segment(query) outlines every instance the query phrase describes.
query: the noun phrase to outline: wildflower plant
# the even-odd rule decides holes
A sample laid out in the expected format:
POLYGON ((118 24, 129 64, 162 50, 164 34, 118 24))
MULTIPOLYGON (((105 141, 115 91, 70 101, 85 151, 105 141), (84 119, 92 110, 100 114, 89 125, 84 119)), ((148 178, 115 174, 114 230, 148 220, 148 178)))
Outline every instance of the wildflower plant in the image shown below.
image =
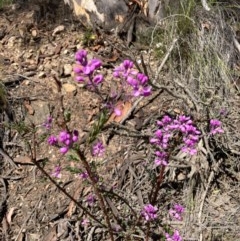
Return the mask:
MULTIPOLYGON (((75 55, 76 64, 73 69, 75 74, 75 81, 84 84, 88 91, 92 91, 101 96, 102 108, 97 122, 95 122, 90 131, 88 138, 83 148, 80 144, 79 132, 76 130, 69 130, 66 124, 66 129, 60 131, 58 135, 50 134, 48 140, 48 144, 57 148, 62 155, 68 154, 72 160, 81 163, 77 177, 91 186, 91 193, 87 196, 83 202, 85 206, 92 209, 98 206, 101 208, 105 221, 104 225, 100 222, 108 231, 111 239, 113 241, 116 230, 112 226, 119 227, 116 229, 126 231, 127 228, 122 219, 114 214, 118 212, 112 213, 108 207, 111 202, 109 198, 107 202, 104 194, 109 193, 116 198, 117 197, 129 207, 135 219, 134 224, 134 229, 138 225, 141 229, 145 224, 147 231, 147 239, 149 229, 152 223, 156 222, 164 228, 165 227, 160 220, 162 210, 158 198, 158 193, 164 178, 164 172, 171 160, 171 155, 175 152, 180 151, 185 153, 190 156, 198 154, 198 145, 202 134, 194 121, 190 116, 184 115, 173 116, 165 115, 156 122, 156 129, 149 141, 154 152, 154 156, 152 159, 152 166, 154 166, 155 176, 153 183, 152 189, 149 194, 149 199, 140 210, 136 211, 125 199, 120 197, 112 190, 106 191, 98 173, 98 165, 95 165, 94 160, 99 157, 104 157, 107 148, 102 141, 97 138, 99 134, 108 120, 108 116, 113 112, 118 116, 121 115, 121 110, 118 109, 116 103, 120 97, 128 101, 132 101, 136 98, 150 96, 153 91, 150 85, 148 76, 138 71, 131 60, 125 60, 118 66, 114 68, 112 78, 121 82, 120 89, 116 89, 116 93, 109 93, 109 96, 104 96, 101 92, 101 87, 104 83, 104 77, 101 73, 102 64, 99 59, 89 59, 86 50, 79 50, 75 55), (86 156, 87 152, 91 153, 92 159, 89 160, 86 156), (113 218, 119 222, 113 223, 113 218)), ((168 212, 171 219, 182 221, 185 207, 179 204, 175 204, 168 212)), ((181 241, 183 240, 178 230, 166 229, 162 236, 168 241, 181 241)), ((220 120, 212 119, 209 125, 210 132, 209 135, 214 135, 223 133, 220 120)), ((85 213, 81 225, 85 227, 91 225, 89 218, 96 220, 94 214, 89 213, 83 208, 85 213)), ((61 178, 61 163, 59 163, 52 172, 53 178, 61 178)), ((53 120, 51 116, 47 120, 43 125, 50 131, 53 120)))
POLYGON ((199 137, 201 133, 194 125, 190 117, 182 115, 178 116, 175 118, 165 115, 161 120, 157 122, 158 129, 154 132, 154 137, 150 139, 150 143, 158 149, 155 152, 155 166, 167 166, 168 162, 169 162, 168 158, 171 153, 173 146, 179 146, 182 152, 184 152, 190 155, 195 155, 197 152, 197 145, 199 141, 199 137))

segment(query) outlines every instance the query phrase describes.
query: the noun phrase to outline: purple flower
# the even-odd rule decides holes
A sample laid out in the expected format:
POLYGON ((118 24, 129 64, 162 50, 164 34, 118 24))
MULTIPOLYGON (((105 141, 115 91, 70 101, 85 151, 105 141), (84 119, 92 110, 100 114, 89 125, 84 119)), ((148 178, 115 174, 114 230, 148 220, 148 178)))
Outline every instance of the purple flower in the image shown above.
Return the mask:
POLYGON ((163 165, 161 166, 166 166, 168 165, 167 158, 167 154, 164 152, 156 151, 155 154, 157 156, 155 160, 155 164, 156 166, 163 165))
POLYGON ((68 152, 69 148, 66 146, 64 146, 60 148, 60 151, 62 154, 66 154, 68 152))
POLYGON ((56 166, 53 172, 52 171, 52 176, 53 176, 57 178, 61 178, 61 167, 60 166, 56 166))
POLYGON ((132 76, 128 76, 126 80, 128 84, 135 88, 138 86, 138 81, 134 78, 132 76))
MULTIPOLYGON (((133 62, 129 60, 124 60, 122 64, 114 69, 113 77, 120 78, 123 80, 131 87, 132 87, 132 96, 136 97, 140 96, 144 96, 145 97, 151 95, 151 86, 148 85, 148 77, 144 74, 139 72, 133 68, 134 66, 133 62)), ((127 90, 125 91, 128 91, 127 86, 126 88, 127 90)))
POLYGON ((53 120, 51 116, 49 116, 43 125, 46 129, 50 129, 51 128, 52 120, 53 120))
POLYGON ((185 123, 190 124, 192 124, 192 120, 190 119, 191 118, 183 115, 180 115, 178 118, 178 119, 181 124, 185 123))
POLYGON ((91 67, 91 66, 88 65, 83 68, 83 73, 86 75, 91 75, 93 72, 94 71, 91 67))
POLYGON ((84 218, 85 219, 82 219, 81 225, 84 226, 88 226, 90 222, 88 219, 84 218))
POLYGON ((68 140, 69 140, 71 136, 70 135, 67 131, 62 131, 59 133, 59 137, 58 138, 60 142, 64 143, 68 140))
POLYGON ((175 203, 174 208, 178 213, 182 214, 185 210, 185 209, 182 205, 178 204, 176 204, 175 203))
POLYGON ((98 85, 103 82, 103 80, 104 78, 102 74, 98 74, 100 75, 96 75, 93 79, 93 83, 97 85, 98 85))
POLYGON ((77 76, 76 75, 75 80, 80 83, 84 82, 84 78, 81 76, 77 76))
POLYGON ((116 116, 121 116, 122 112, 119 108, 115 107, 117 108, 114 108, 114 112, 116 116))
MULTIPOLYGON (((190 117, 189 117, 182 115, 173 120, 172 118, 167 115, 165 115, 162 119, 161 121, 157 121, 157 126, 158 124, 159 128, 154 134, 154 137, 150 139, 150 143, 155 145, 160 148, 161 151, 166 150, 169 146, 171 139, 177 135, 174 133, 180 133, 180 135, 181 139, 177 140, 183 142, 181 149, 182 151, 187 153, 191 155, 196 155, 197 151, 196 147, 199 141, 199 136, 201 133, 193 124, 193 122, 190 117)), ((165 165, 167 164, 167 160, 163 157, 161 156, 157 156, 155 160, 155 165, 165 165)))
POLYGON ((85 50, 80 50, 76 52, 75 56, 75 60, 80 64, 84 66, 87 65, 87 51, 85 50))
POLYGON ((58 141, 57 137, 56 137, 52 135, 48 138, 48 143, 51 145, 57 145, 58 141))
POLYGON ((134 70, 133 67, 134 65, 132 61, 128 60, 124 60, 122 64, 114 69, 114 71, 113 76, 118 78, 122 78, 121 77, 125 79, 126 80, 129 76, 133 76, 137 75, 138 71, 134 70))
POLYGON ((210 121, 210 134, 213 135, 220 133, 224 133, 224 131, 221 127, 222 123, 218 120, 217 119, 213 119, 211 120, 210 121))
POLYGON ((228 113, 226 109, 221 109, 219 113, 221 115, 226 116, 228 113))
POLYGON ((89 194, 86 200, 87 203, 91 206, 93 206, 96 200, 95 196, 93 194, 89 194))
POLYGON ((123 63, 123 65, 126 70, 129 69, 133 68, 133 62, 129 60, 124 60, 123 63))
POLYGON ((144 87, 141 92, 141 96, 147 97, 148 96, 152 94, 152 90, 151 92, 152 88, 151 86, 146 86, 148 87, 144 87))
POLYGON ((72 134, 72 140, 73 142, 77 142, 78 140, 79 134, 77 130, 74 130, 72 134))
POLYGON ((148 80, 148 78, 145 74, 139 73, 137 75, 137 79, 138 79, 140 84, 143 85, 147 84, 148 80))
POLYGON ((180 235, 178 230, 175 230, 173 235, 171 236, 167 233, 165 234, 166 240, 167 241, 182 241, 183 240, 181 236, 180 235))
POLYGON ((182 215, 185 210, 185 209, 182 205, 178 204, 175 204, 173 208, 169 210, 169 213, 171 217, 177 220, 181 221, 182 219, 182 215))
POLYGON ((77 65, 79 66, 74 66, 73 69, 74 73, 79 74, 83 73, 83 71, 82 66, 77 65))
POLYGON ((171 136, 171 134, 167 132, 166 133, 159 129, 154 133, 155 137, 156 138, 151 138, 150 141, 151 144, 155 144, 160 146, 159 147, 163 149, 167 149, 169 140, 171 136))
POLYGON ((99 157, 103 155, 105 151, 105 147, 104 147, 102 142, 100 141, 97 142, 97 143, 93 145, 92 151, 92 155, 95 156, 99 157))
POLYGON ((158 209, 150 204, 147 204, 147 206, 146 204, 141 212, 141 214, 145 219, 147 221, 151 221, 156 219, 157 218, 157 214, 156 214, 158 210, 158 209))
POLYGON ((95 70, 100 68, 102 64, 100 60, 98 59, 92 59, 89 65, 90 65, 92 70, 95 71, 95 70))
POLYGON ((80 173, 79 176, 79 177, 83 179, 87 179, 89 176, 87 172, 82 172, 84 173, 80 173))
POLYGON ((83 72, 85 75, 89 75, 89 76, 93 74, 93 72, 101 66, 101 61, 98 59, 92 59, 90 63, 89 63, 83 68, 83 72))

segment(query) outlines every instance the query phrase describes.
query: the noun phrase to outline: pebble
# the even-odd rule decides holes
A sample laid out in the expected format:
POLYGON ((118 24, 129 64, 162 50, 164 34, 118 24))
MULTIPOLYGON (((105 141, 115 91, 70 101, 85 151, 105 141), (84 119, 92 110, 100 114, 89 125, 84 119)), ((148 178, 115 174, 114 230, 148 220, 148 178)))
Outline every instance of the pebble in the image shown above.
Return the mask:
POLYGON ((70 64, 65 64, 63 68, 64 75, 67 76, 71 75, 72 71, 72 65, 70 64))
POLYGON ((66 83, 67 84, 63 84, 62 86, 65 91, 69 93, 72 92, 76 92, 77 89, 75 85, 66 83))

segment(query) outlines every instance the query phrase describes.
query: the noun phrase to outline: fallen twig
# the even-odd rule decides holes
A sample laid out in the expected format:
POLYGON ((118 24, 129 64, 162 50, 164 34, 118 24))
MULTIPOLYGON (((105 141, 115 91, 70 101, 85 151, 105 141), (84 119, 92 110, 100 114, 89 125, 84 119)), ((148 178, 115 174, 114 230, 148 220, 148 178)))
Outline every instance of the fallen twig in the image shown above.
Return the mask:
POLYGON ((40 202, 42 198, 42 194, 39 199, 36 203, 34 207, 27 217, 26 218, 23 223, 14 241, 20 240, 19 239, 19 237, 22 232, 22 231, 26 225, 26 224, 32 215, 36 210, 38 205, 40 202))
POLYGON ((17 169, 18 167, 10 156, 1 148, 0 149, 0 154, 9 162, 11 166, 17 169))

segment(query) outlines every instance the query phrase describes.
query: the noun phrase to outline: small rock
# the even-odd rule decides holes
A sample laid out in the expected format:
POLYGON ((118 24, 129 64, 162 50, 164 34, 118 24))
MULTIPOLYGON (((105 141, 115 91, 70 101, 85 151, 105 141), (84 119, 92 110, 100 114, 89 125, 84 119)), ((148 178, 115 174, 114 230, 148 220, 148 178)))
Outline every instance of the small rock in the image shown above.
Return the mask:
POLYGON ((8 41, 7 46, 9 47, 13 47, 15 45, 16 41, 16 37, 14 36, 13 36, 9 38, 8 41))
POLYGON ((52 35, 53 36, 54 36, 59 33, 63 31, 64 31, 65 27, 64 25, 60 25, 54 29, 52 35))
POLYGON ((30 84, 30 81, 28 80, 26 80, 22 83, 27 86, 30 84))
POLYGON ((69 53, 68 49, 66 49, 63 51, 63 55, 64 53, 65 55, 69 53))
POLYGON ((67 76, 71 75, 72 71, 72 65, 70 64, 65 64, 63 68, 64 72, 64 75, 67 76))
POLYGON ((40 72, 38 75, 39 78, 42 78, 46 76, 45 72, 40 72))
POLYGON ((77 90, 75 85, 66 83, 67 84, 63 84, 62 86, 65 91, 69 93, 72 92, 76 92, 76 90, 77 90))
POLYGON ((36 28, 35 30, 34 28, 31 32, 32 36, 35 37, 38 35, 36 28))

